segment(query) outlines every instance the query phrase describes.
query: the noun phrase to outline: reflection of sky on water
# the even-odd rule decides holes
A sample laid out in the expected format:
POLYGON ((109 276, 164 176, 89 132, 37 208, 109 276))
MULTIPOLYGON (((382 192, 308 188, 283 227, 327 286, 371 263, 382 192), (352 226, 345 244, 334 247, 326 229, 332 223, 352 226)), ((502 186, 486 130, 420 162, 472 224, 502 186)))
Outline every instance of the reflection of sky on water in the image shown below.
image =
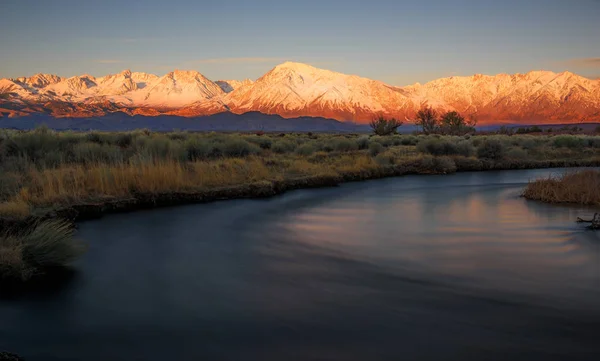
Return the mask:
POLYGON ((596 325, 600 295, 600 238, 598 232, 586 232, 572 220, 590 213, 579 207, 557 207, 526 201, 517 196, 527 180, 548 171, 465 173, 451 176, 413 176, 344 185, 338 188, 298 191, 270 199, 231 201, 117 215, 81 224, 79 235, 90 243, 90 250, 76 266, 77 275, 58 292, 0 303, 0 349, 11 349, 32 360, 201 360, 308 360, 316 354, 332 360, 471 359, 474 344, 490 359, 570 359, 563 356, 597 351, 596 325))
POLYGON ((450 186, 438 182, 441 177, 433 178, 433 186, 425 179, 422 184, 414 182, 382 182, 379 187, 366 188, 315 206, 308 205, 292 212, 284 212, 273 218, 272 231, 280 241, 298 243, 345 253, 359 260, 384 263, 392 268, 397 265, 459 279, 463 282, 481 287, 499 288, 517 292, 578 298, 582 293, 595 292, 600 281, 598 269, 598 249, 588 246, 594 242, 572 241, 595 233, 586 232, 574 222, 577 216, 587 213, 583 207, 558 207, 529 201, 518 197, 527 179, 514 180, 507 171, 490 180, 488 175, 481 173, 457 175, 450 186))

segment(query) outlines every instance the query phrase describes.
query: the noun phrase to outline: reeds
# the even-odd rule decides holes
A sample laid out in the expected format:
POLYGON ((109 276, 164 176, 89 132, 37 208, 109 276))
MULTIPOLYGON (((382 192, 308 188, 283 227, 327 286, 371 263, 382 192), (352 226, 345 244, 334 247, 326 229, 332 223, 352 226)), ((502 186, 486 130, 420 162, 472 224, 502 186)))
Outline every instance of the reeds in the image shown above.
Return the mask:
POLYGON ((538 179, 529 183, 523 192, 523 196, 528 199, 537 200, 550 203, 574 203, 588 205, 600 205, 600 171, 596 170, 585 170, 581 171, 564 173, 564 175, 538 179))

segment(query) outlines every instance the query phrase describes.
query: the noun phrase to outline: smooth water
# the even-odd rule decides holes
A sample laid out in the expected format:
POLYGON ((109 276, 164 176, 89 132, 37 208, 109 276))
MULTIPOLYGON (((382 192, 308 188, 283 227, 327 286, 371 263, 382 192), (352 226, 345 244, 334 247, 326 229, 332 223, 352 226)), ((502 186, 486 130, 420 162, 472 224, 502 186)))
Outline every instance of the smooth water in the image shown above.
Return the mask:
POLYGON ((19 353, 30 361, 47 360, 399 360, 600 360, 600 235, 573 222, 577 216, 590 216, 590 209, 547 205, 522 199, 519 194, 528 180, 560 171, 530 170, 455 174, 448 176, 410 176, 349 184, 335 188, 297 191, 266 200, 241 200, 115 215, 80 224, 79 236, 90 243, 89 253, 76 265, 77 274, 48 292, 0 300, 0 348, 19 353))

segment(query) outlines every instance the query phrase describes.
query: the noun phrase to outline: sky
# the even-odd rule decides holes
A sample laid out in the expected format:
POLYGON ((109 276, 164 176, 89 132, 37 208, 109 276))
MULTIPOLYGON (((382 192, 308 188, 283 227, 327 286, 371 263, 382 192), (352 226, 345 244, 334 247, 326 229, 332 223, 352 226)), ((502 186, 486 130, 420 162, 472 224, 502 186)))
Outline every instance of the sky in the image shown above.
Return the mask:
POLYGON ((0 0, 0 77, 29 76, 40 72, 68 76, 87 74, 100 76, 128 69, 161 75, 173 70, 196 70, 213 80, 257 78, 284 61, 296 61, 339 72, 358 75, 400 86, 450 76, 467 76, 475 74, 524 73, 533 70, 571 71, 590 78, 600 78, 600 0, 286 0, 161 0, 52 0, 0 0))

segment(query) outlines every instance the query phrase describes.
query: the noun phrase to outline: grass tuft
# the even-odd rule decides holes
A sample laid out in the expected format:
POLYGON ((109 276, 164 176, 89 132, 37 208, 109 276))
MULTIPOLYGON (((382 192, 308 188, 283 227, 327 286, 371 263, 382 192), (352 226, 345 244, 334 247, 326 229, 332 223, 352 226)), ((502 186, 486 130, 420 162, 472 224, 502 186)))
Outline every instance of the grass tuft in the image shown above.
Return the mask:
POLYGON ((50 268, 67 266, 85 251, 84 245, 75 239, 73 226, 68 222, 60 220, 48 220, 36 224, 25 230, 17 232, 4 231, 0 236, 0 279, 14 279, 26 281, 34 276, 42 274, 50 268))

